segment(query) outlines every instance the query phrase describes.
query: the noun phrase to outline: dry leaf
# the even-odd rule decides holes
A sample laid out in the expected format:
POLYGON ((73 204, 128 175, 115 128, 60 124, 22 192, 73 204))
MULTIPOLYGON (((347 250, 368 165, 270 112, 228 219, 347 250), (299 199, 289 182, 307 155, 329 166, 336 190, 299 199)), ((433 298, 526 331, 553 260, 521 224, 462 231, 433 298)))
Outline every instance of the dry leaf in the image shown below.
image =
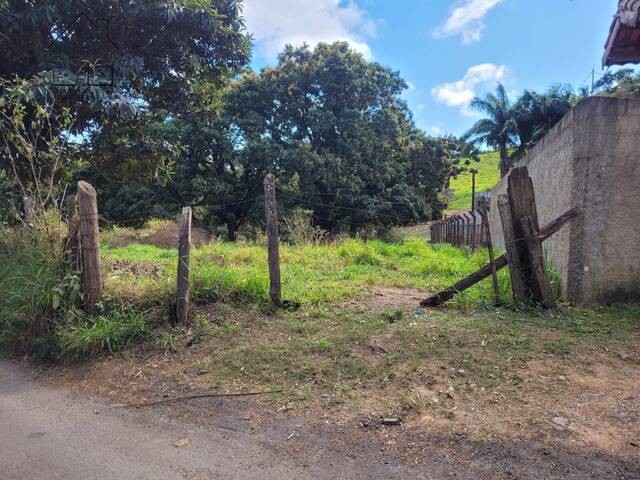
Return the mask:
POLYGON ((177 447, 181 447, 185 446, 190 443, 190 440, 186 438, 182 438, 182 439, 177 440, 174 445, 177 447))

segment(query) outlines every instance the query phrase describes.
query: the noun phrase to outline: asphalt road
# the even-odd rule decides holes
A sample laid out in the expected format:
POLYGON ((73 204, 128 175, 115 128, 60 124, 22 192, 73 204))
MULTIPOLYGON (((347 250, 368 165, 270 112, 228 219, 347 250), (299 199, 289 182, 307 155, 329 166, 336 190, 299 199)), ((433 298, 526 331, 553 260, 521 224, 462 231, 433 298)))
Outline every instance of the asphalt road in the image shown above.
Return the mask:
POLYGON ((152 408, 128 409, 110 405, 103 400, 84 397, 34 380, 29 369, 0 359, 0 479, 5 480, 112 480, 147 479, 160 480, 183 479, 274 479, 417 478, 416 472, 410 473, 401 466, 349 463, 335 464, 317 459, 309 461, 291 458, 283 447, 288 442, 277 434, 260 438, 232 429, 190 427, 168 419, 152 408), (177 447, 174 443, 183 438, 190 439, 187 445, 177 447))

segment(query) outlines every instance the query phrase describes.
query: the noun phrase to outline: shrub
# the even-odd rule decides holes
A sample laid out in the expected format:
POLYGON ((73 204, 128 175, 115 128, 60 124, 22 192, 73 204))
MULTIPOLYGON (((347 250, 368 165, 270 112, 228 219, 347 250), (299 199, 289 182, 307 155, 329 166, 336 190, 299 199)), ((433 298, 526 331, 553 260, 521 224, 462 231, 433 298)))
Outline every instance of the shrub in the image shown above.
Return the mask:
POLYGON ((144 315, 134 311, 129 307, 121 307, 110 312, 91 319, 83 323, 70 323, 60 326, 55 334, 60 342, 63 351, 67 356, 79 357, 95 355, 105 352, 112 353, 123 349, 133 341, 142 337, 148 332, 144 315))
POLYGON ((3 242, 0 253, 0 262, 3 266, 0 273, 0 348, 11 353, 32 354, 41 357, 49 358, 55 355, 55 342, 54 333, 57 325, 68 314, 73 315, 73 309, 69 308, 67 297, 73 302, 73 296, 79 292, 79 283, 77 277, 66 274, 61 257, 56 259, 46 241, 42 242, 37 241, 37 234, 27 234, 21 231, 12 231, 11 240, 3 242))
POLYGON ((292 214, 284 220, 287 236, 292 243, 299 245, 319 245, 326 244, 328 240, 328 232, 312 224, 313 212, 298 208, 293 210, 292 214))

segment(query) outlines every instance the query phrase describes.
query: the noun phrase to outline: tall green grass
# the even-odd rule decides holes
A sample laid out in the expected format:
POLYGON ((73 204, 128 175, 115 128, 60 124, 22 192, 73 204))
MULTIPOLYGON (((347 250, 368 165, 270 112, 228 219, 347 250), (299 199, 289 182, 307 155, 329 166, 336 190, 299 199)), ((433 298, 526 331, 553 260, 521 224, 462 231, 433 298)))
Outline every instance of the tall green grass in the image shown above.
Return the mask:
POLYGON ((146 317, 138 311, 136 306, 126 305, 108 298, 97 306, 101 314, 95 317, 90 316, 81 310, 80 279, 68 271, 65 256, 51 247, 50 240, 39 238, 38 232, 16 230, 0 242, 0 350, 12 354, 29 355, 48 360, 55 360, 65 356, 94 355, 103 352, 111 352, 124 348, 129 342, 146 334, 146 317))
POLYGON ((20 236, 12 237, 10 249, 6 243, 0 247, 0 317, 0 348, 6 351, 20 353, 32 353, 39 356, 48 356, 55 341, 55 328, 62 318, 60 290, 64 283, 65 274, 59 260, 53 259, 47 248, 20 236))
MULTIPOLYGON (((284 299, 304 304, 317 304, 365 294, 373 286, 415 288, 424 290, 425 297, 433 290, 445 287, 483 266, 488 260, 485 250, 471 254, 468 250, 445 245, 432 246, 419 239, 411 239, 401 243, 386 243, 378 240, 366 241, 357 239, 326 245, 281 245, 281 270, 284 299)), ((269 306, 267 258, 265 248, 254 244, 213 243, 192 251, 192 272, 193 296, 196 301, 219 301, 236 304, 248 303, 269 306)), ((155 299, 170 297, 174 289, 177 259, 176 252, 151 246, 131 244, 123 248, 103 248, 106 265, 128 265, 132 267, 112 275, 107 272, 107 289, 113 293, 123 296, 130 302, 152 304, 155 299), (155 275, 136 274, 154 265, 155 275)), ((454 305, 465 308, 491 303, 491 281, 486 281, 456 297, 454 305)), ((501 271, 500 278, 502 283, 508 287, 508 275, 501 271)))

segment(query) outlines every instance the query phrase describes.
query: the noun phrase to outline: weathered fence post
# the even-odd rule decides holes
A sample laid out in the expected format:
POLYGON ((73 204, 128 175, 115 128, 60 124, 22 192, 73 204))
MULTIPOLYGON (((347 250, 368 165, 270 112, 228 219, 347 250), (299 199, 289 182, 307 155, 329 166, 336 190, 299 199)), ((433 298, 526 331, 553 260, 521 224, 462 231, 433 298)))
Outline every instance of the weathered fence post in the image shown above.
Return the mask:
POLYGON ((268 262, 270 278, 270 295, 273 302, 278 308, 282 305, 281 296, 281 282, 279 256, 279 241, 277 211, 275 188, 275 176, 269 173, 264 180, 265 202, 265 210, 267 227, 268 245, 268 262))
POLYGON ((191 235, 192 207, 184 207, 182 210, 179 234, 178 253, 177 286, 176 317, 177 323, 183 324, 188 323, 191 318, 190 277, 190 257, 191 235))
POLYGON ((514 235, 516 239, 523 240, 516 243, 521 269, 521 274, 524 281, 527 296, 533 299, 533 301, 550 307, 555 305, 555 301, 551 301, 548 290, 550 291, 549 281, 544 266, 544 260, 541 247, 533 244, 536 239, 532 239, 529 230, 536 235, 540 229, 538 221, 538 216, 533 182, 526 166, 513 168, 508 178, 508 194, 514 235), (540 269, 539 264, 543 265, 542 271, 540 269), (545 281, 541 276, 547 277, 545 281))
POLYGON ((464 221, 461 215, 456 216, 457 229, 457 233, 456 231, 457 237, 456 242, 457 246, 463 246, 463 242, 464 234, 463 236, 464 226, 464 221))
POLYGON ((509 201, 509 197, 503 194, 498 197, 497 202, 501 219, 506 254, 509 264, 512 289, 514 298, 517 302, 524 303, 528 300, 527 297, 525 282, 522 273, 522 268, 517 243, 518 241, 515 236, 509 201))
POLYGON ((81 271, 81 264, 79 252, 79 219, 76 195, 71 194, 66 197, 66 211, 68 230, 64 248, 69 252, 69 259, 71 267, 73 273, 77 273, 81 271))
POLYGON ((499 301, 500 289, 497 274, 497 269, 495 261, 488 217, 488 210, 489 206, 487 202, 483 202, 481 205, 479 210, 484 226, 488 253, 492 270, 492 278, 496 303, 500 302, 499 301))
POLYGON ((464 214, 465 222, 465 245, 470 247, 471 243, 471 225, 472 225, 470 212, 464 214))
POLYGON ((472 231, 471 236, 471 251, 474 252, 476 247, 476 239, 477 221, 477 217, 474 209, 470 213, 472 217, 473 221, 472 231))
POLYGON ((529 217, 523 217, 521 221, 525 244, 527 249, 531 267, 532 276, 531 281, 533 287, 534 298, 548 308, 555 308, 556 304, 545 265, 543 252, 540 240, 538 237, 538 232, 534 226, 532 219, 529 217))
POLYGON ((84 307, 90 313, 95 313, 95 304, 100 299, 102 291, 101 264, 99 246, 99 228, 96 190, 88 183, 81 180, 78 184, 79 228, 80 245, 82 262, 82 286, 84 307))
POLYGON ((476 178, 477 170, 473 169, 472 168, 471 174, 472 172, 472 202, 471 209, 472 211, 476 209, 476 178))

